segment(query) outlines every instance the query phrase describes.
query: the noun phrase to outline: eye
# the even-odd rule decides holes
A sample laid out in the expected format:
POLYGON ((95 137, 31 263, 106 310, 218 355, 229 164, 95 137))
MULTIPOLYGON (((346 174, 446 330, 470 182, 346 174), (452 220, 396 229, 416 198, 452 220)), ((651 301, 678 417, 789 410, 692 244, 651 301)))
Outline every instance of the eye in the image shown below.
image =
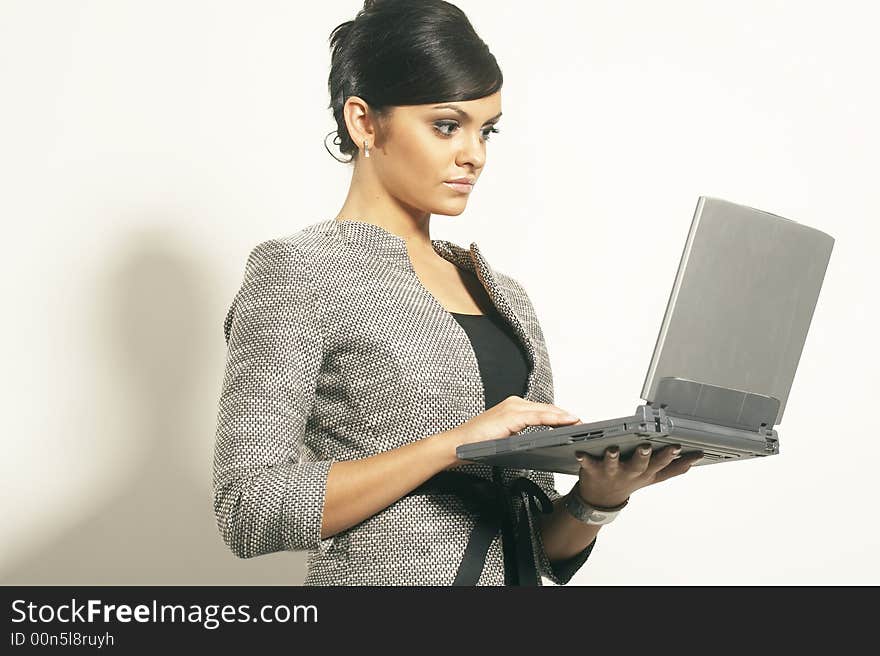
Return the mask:
MULTIPOLYGON (((443 128, 456 128, 460 125, 454 121, 444 121, 442 122, 435 122, 434 125, 435 129, 443 136, 452 136, 452 131, 446 132, 443 128)), ((498 133, 501 131, 493 126, 491 126, 483 130, 483 141, 489 141, 491 133, 498 133)))

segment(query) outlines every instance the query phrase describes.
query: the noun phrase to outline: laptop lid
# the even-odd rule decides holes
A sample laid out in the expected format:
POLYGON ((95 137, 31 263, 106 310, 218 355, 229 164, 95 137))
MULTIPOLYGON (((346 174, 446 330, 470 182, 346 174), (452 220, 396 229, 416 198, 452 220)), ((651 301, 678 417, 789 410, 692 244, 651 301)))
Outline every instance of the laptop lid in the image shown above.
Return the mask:
POLYGON ((780 424, 835 240, 824 232, 767 212, 712 197, 699 197, 640 397, 655 406, 668 405, 674 411, 730 425, 766 423, 770 426, 780 424))

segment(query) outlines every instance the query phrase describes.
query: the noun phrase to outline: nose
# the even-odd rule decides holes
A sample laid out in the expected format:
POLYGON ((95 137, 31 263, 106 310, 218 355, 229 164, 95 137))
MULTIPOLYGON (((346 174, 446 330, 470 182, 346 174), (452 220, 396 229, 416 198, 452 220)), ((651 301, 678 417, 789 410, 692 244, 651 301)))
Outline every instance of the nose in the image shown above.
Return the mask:
POLYGON ((481 134, 479 131, 463 141, 463 144, 459 152, 457 164, 462 168, 465 164, 469 164, 475 169, 481 169, 485 162, 485 144, 481 138, 481 134))

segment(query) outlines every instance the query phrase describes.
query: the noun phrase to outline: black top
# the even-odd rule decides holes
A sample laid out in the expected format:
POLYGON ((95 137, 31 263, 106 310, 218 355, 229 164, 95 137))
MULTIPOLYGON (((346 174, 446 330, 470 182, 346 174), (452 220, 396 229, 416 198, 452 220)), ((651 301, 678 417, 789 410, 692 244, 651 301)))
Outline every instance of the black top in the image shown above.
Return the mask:
MULTIPOLYGON (((478 362, 484 389, 485 409, 489 409, 510 395, 524 396, 529 371, 527 357, 510 326, 497 312, 475 315, 450 312, 466 332, 470 340, 478 362)), ((506 531, 502 541, 505 566, 505 581, 515 585, 519 583, 515 565, 516 561, 515 539, 513 535, 506 531)), ((492 466, 494 483, 501 484, 500 466, 492 466)))
POLYGON ((497 312, 489 314, 481 314, 475 315, 450 312, 468 335, 477 358, 485 392, 485 409, 489 409, 510 395, 524 396, 529 370, 527 357, 518 338, 514 334, 510 326, 497 312))

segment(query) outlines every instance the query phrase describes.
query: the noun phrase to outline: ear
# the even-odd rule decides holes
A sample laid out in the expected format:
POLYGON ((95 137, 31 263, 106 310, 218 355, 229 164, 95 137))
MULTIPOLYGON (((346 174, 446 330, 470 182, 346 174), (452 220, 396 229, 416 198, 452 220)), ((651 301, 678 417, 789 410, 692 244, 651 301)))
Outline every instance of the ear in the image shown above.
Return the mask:
POLYGON ((367 102, 358 96, 349 96, 343 107, 343 117, 350 137, 358 148, 362 148, 366 140, 372 149, 381 135, 382 121, 378 113, 371 108, 367 102))

